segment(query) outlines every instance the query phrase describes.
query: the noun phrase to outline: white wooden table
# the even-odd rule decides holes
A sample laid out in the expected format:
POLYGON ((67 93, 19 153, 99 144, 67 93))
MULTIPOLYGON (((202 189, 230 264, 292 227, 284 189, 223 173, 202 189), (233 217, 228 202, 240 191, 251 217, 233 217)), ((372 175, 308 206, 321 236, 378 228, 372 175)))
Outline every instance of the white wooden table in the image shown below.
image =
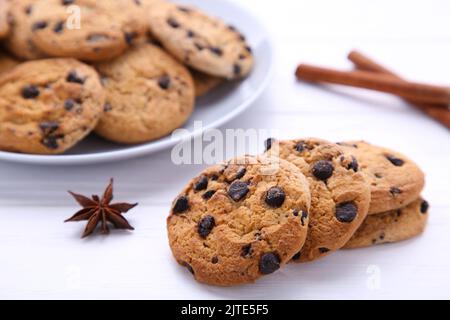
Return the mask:
POLYGON ((276 74, 268 90, 250 110, 222 128, 247 128, 276 129, 281 137, 315 136, 333 140, 364 139, 402 151, 422 166, 427 175, 427 186, 424 194, 431 204, 431 214, 428 229, 424 235, 414 240, 362 250, 342 251, 311 264, 289 266, 255 284, 232 288, 218 288, 201 285, 192 280, 190 274, 173 261, 166 239, 165 220, 171 201, 186 182, 202 168, 196 166, 176 166, 170 163, 170 150, 147 157, 119 163, 77 167, 41 167, 0 163, 0 298, 98 298, 225 299, 396 298, 450 298, 450 187, 450 136, 447 130, 413 110, 397 98, 362 90, 334 88, 327 91, 313 86, 295 83, 293 75, 296 65, 301 61, 343 68, 351 67, 345 56, 350 49, 357 48, 413 79, 439 83, 450 83, 450 2, 445 0, 371 1, 345 0, 341 1, 239 0, 263 20, 272 33, 276 48, 276 74), (129 214, 130 221, 137 229, 132 233, 115 232, 109 237, 96 236, 83 241, 79 239, 84 224, 62 224, 63 220, 79 209, 65 191, 69 189, 87 194, 100 193, 111 176, 116 177, 116 200, 137 201, 141 204, 129 214))

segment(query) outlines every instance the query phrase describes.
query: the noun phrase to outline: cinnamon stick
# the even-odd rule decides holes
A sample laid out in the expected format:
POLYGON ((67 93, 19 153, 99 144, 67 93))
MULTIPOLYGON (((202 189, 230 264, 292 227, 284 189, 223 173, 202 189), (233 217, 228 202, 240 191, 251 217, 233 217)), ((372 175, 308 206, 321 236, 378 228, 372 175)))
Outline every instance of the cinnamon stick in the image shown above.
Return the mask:
POLYGON ((324 68, 306 64, 302 64, 297 68, 296 75, 299 80, 346 85, 379 91, 389 93, 409 99, 417 101, 441 104, 450 104, 450 88, 419 83, 404 81, 386 74, 378 74, 366 71, 341 71, 328 68, 324 68))
MULTIPOLYGON (((420 110, 433 119, 444 125, 448 129, 450 129, 450 110, 448 109, 448 105, 444 104, 440 105, 433 104, 420 102, 415 100, 407 99, 405 100, 420 110)), ((348 59, 353 62, 358 69, 388 75, 400 80, 404 80, 392 71, 381 65, 370 58, 361 53, 357 51, 353 51, 348 55, 348 59)))

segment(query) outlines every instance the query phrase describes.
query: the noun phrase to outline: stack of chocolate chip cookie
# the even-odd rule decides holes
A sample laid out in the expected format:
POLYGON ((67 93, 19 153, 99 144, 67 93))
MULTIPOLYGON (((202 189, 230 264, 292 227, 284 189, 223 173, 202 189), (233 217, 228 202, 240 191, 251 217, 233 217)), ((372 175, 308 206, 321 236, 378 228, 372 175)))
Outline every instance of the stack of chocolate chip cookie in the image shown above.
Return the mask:
POLYGON ((186 122, 194 110, 195 98, 205 94, 224 81, 242 78, 249 74, 254 63, 252 52, 243 35, 233 27, 192 7, 180 6, 160 0, 0 0, 0 113, 0 150, 38 154, 60 154, 72 147, 92 132, 116 143, 135 144, 150 141, 166 136, 186 122))
POLYGON ((299 263, 313 261, 342 248, 357 248, 408 239, 423 233, 427 219, 428 203, 419 196, 424 186, 424 175, 417 165, 399 153, 364 142, 333 143, 319 139, 310 138, 286 141, 267 140, 265 154, 258 156, 243 156, 209 168, 191 181, 174 201, 167 222, 169 241, 175 259, 189 270, 198 281, 212 285, 229 286, 252 282, 260 277, 274 272, 287 263, 299 263))

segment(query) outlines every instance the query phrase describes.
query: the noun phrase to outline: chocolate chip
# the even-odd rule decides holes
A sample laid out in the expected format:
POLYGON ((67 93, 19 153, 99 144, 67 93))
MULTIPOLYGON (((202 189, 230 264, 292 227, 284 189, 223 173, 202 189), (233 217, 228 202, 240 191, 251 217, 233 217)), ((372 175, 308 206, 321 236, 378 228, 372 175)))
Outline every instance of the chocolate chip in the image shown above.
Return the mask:
POLYGON ((337 205, 335 211, 335 215, 338 221, 344 223, 349 223, 353 221, 356 218, 358 211, 356 204, 353 202, 347 202, 337 205))
POLYGON ((176 200, 174 205, 172 211, 174 214, 179 214, 184 212, 188 210, 189 208, 189 202, 187 197, 185 196, 179 196, 176 200))
POLYGON ((41 143, 49 149, 55 150, 58 149, 58 141, 59 139, 63 139, 65 137, 62 135, 56 135, 52 136, 53 135, 45 137, 41 140, 41 143))
POLYGON ((252 48, 248 46, 245 47, 245 48, 248 53, 252 54, 253 52, 252 48))
POLYGON ((53 30, 55 33, 59 33, 63 31, 64 27, 64 21, 60 21, 56 23, 53 29, 53 30))
POLYGON ((209 200, 216 192, 215 190, 209 190, 205 192, 202 196, 203 199, 205 200, 209 200))
POLYGON ((379 179, 383 178, 383 175, 379 173, 375 173, 374 176, 379 179))
POLYGON ((386 155, 386 157, 393 165, 398 166, 402 166, 404 165, 404 161, 403 160, 396 157, 392 155, 386 155))
POLYGON ((312 172, 315 177, 320 180, 325 181, 332 176, 334 169, 334 168, 331 162, 323 160, 319 160, 321 161, 316 162, 313 168, 312 172))
POLYGON ((84 84, 85 80, 85 79, 78 75, 76 71, 74 70, 71 70, 67 76, 66 81, 72 83, 84 84))
POLYGON ((45 29, 48 25, 49 24, 45 21, 39 21, 37 22, 32 25, 32 29, 33 31, 45 29))
POLYGON ((240 167, 237 172, 235 177, 235 181, 236 180, 240 179, 244 177, 247 171, 245 167, 240 167))
POLYGON ((301 153, 302 152, 306 149, 306 144, 304 142, 300 142, 296 144, 295 149, 296 151, 301 153))
POLYGON ((396 187, 391 187, 390 190, 391 195, 394 197, 397 195, 402 193, 401 189, 400 189, 396 187))
POLYGON ((236 202, 241 200, 248 194, 249 190, 247 183, 240 181, 236 181, 231 184, 228 190, 228 195, 236 202))
POLYGON ((184 261, 183 266, 186 267, 189 272, 194 275, 195 273, 191 265, 185 262, 184 261))
POLYGON ((212 230, 215 226, 215 218, 209 215, 201 219, 198 224, 198 232, 201 237, 205 239, 211 232, 212 230))
POLYGON ((296 209, 293 210, 293 215, 297 217, 299 216, 299 211, 296 209))
POLYGON ((200 51, 204 49, 204 46, 198 43, 194 43, 194 46, 200 51))
POLYGON ((379 237, 380 240, 384 240, 385 238, 385 234, 383 233, 381 233, 379 237))
POLYGON ((62 0, 61 3, 62 1, 62 5, 70 5, 74 3, 76 1, 72 0, 62 0))
POLYGON ((330 249, 324 247, 320 247, 322 248, 319 248, 319 252, 322 254, 326 253, 330 251, 330 249))
POLYGON ((299 252, 295 254, 292 258, 292 260, 298 261, 299 259, 300 261, 301 256, 301 252, 299 252))
POLYGON ((270 253, 266 253, 261 256, 259 263, 259 269, 261 273, 265 275, 270 274, 274 272, 280 268, 280 258, 277 253, 272 252, 270 253))
POLYGON ((195 182, 194 186, 194 190, 197 191, 206 190, 208 185, 208 178, 206 176, 202 176, 195 182))
POLYGON ((33 9, 32 5, 30 5, 26 7, 24 11, 26 15, 30 15, 31 14, 33 9))
POLYGON ((219 262, 219 258, 216 256, 214 256, 211 261, 212 264, 217 264, 219 262))
POLYGON ((253 249, 251 244, 250 244, 243 246, 241 249, 241 257, 247 258, 251 257, 251 256, 253 253, 253 249))
POLYGON ((267 191, 265 199, 266 204, 274 208, 278 208, 282 206, 286 198, 285 192, 279 187, 272 187, 267 191))
POLYGON ((171 26, 173 28, 179 28, 180 26, 180 24, 173 18, 168 18, 167 20, 167 24, 171 26))
POLYGON ((30 86, 25 86, 22 90, 21 94, 24 99, 33 99, 37 98, 40 94, 39 88, 33 85, 28 85, 30 86))
POLYGON ((222 56, 223 54, 223 50, 221 48, 217 47, 209 47, 209 50, 213 53, 218 56, 222 56))
POLYGON ((161 75, 158 80, 158 84, 161 89, 165 90, 169 89, 169 88, 171 84, 171 80, 170 76, 166 75, 161 75))
POLYGON ((420 207, 420 211, 422 214, 426 214, 428 211, 429 207, 429 203, 427 201, 423 200, 420 207))
POLYGON ((196 35, 192 30, 188 30, 187 32, 187 36, 190 38, 192 38, 196 36, 196 35))
POLYGON ((348 164, 347 169, 349 170, 353 170, 354 172, 358 172, 359 168, 359 166, 358 162, 354 156, 352 156, 352 161, 348 164))
POLYGON ((107 102, 107 103, 104 104, 104 112, 108 112, 112 110, 112 106, 111 104, 107 102))
POLYGON ((302 226, 305 226, 305 221, 308 217, 308 212, 304 211, 302 211, 301 222, 302 226))
POLYGON ((233 72, 235 76, 240 76, 242 71, 242 69, 240 65, 236 64, 233 67, 233 72))
POLYGON ((59 123, 56 121, 44 121, 46 122, 41 122, 39 125, 39 127, 44 134, 45 135, 47 136, 52 134, 59 129, 59 123))
POLYGON ((126 32, 125 31, 124 36, 126 43, 130 45, 134 40, 137 36, 137 33, 135 32, 126 32))
POLYGON ((211 180, 213 181, 217 181, 219 178, 219 176, 215 174, 211 176, 211 180))
POLYGON ((276 140, 273 138, 269 138, 265 141, 264 146, 265 144, 265 150, 267 151, 271 149, 273 144, 276 140))
POLYGON ((75 101, 72 99, 67 99, 64 103, 64 107, 67 111, 71 111, 75 105, 75 101))

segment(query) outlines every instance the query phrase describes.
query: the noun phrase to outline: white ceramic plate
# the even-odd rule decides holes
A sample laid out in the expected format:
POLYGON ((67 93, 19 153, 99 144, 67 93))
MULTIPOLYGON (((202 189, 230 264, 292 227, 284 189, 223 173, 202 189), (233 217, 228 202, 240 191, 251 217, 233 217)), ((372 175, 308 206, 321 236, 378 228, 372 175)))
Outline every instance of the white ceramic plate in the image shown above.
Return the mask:
POLYGON ((221 86, 198 101, 195 112, 184 128, 189 130, 189 134, 175 138, 170 136, 148 143, 132 146, 127 146, 111 143, 93 135, 84 140, 74 148, 62 155, 32 155, 7 152, 0 152, 0 160, 26 163, 59 165, 70 164, 83 164, 121 160, 152 153, 173 146, 182 139, 199 135, 205 130, 218 127, 237 116, 251 105, 263 91, 270 81, 273 55, 271 43, 268 35, 262 24, 248 12, 229 0, 185 0, 177 2, 196 6, 213 15, 220 17, 227 22, 237 27, 247 38, 254 52, 256 64, 254 69, 249 77, 239 82, 226 84, 221 86), (202 121, 202 130, 194 131, 194 121, 202 121))

